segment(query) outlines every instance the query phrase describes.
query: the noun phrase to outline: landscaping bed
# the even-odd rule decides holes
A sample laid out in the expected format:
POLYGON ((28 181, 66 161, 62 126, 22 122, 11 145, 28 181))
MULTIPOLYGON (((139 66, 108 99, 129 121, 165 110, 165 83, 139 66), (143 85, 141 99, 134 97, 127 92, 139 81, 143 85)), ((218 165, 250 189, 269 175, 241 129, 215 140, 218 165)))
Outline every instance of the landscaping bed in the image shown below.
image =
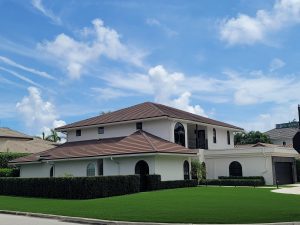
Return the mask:
POLYGON ((66 200, 14 197, 0 196, 0 210, 10 210, 52 214, 70 216, 111 220, 132 221, 159 222, 190 223, 260 223, 275 222, 300 221, 300 196, 296 195, 287 195, 270 192, 270 189, 245 187, 194 187, 187 188, 147 192, 115 197, 86 200, 66 200))

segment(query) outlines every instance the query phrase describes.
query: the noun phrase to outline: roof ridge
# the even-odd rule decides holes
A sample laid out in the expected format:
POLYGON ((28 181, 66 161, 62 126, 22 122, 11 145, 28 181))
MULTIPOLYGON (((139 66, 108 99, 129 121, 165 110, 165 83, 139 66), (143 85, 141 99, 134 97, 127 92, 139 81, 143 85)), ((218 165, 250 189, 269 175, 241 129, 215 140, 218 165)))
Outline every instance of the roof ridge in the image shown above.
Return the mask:
POLYGON ((143 134, 143 136, 146 140, 151 146, 154 151, 159 151, 157 149, 151 141, 144 131, 140 130, 138 131, 142 136, 143 134))
POLYGON ((162 110, 157 106, 157 103, 149 102, 151 105, 152 106, 154 107, 164 115, 168 116, 169 118, 169 115, 162 110))

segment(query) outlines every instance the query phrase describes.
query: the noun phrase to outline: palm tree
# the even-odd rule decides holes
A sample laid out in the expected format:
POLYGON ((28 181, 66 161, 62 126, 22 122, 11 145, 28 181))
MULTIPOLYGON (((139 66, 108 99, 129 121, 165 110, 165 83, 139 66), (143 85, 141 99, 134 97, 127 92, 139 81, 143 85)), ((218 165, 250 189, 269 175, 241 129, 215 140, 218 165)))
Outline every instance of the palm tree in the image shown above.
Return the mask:
POLYGON ((51 129, 51 134, 46 137, 45 140, 53 142, 57 142, 61 141, 61 138, 54 129, 51 129))

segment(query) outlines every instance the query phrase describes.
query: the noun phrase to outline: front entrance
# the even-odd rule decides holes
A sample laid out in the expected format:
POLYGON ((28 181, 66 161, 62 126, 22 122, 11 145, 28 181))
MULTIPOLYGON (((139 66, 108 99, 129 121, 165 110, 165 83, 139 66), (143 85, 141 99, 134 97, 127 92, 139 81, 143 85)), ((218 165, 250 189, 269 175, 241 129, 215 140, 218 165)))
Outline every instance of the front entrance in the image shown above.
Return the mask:
POLYGON ((289 184, 294 183, 293 178, 293 174, 292 163, 288 162, 276 162, 275 164, 275 168, 276 178, 278 182, 278 184, 289 184))
POLYGON ((149 175, 149 167, 146 161, 142 160, 138 161, 135 167, 135 174, 139 174, 140 176, 140 189, 141 191, 145 191, 147 187, 147 184, 146 175, 149 175))
POLYGON ((205 134, 205 130, 198 130, 197 135, 197 148, 204 149, 206 149, 206 141, 205 134))

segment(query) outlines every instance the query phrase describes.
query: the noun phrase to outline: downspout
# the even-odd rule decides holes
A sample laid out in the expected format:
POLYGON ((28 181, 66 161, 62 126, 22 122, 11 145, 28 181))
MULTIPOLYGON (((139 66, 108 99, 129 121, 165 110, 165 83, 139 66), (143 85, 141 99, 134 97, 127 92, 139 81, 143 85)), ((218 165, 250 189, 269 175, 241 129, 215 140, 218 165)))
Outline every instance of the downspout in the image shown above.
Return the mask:
POLYGON ((110 157, 110 160, 117 164, 118 168, 118 175, 120 175, 120 164, 117 160, 116 162, 113 157, 110 157))

